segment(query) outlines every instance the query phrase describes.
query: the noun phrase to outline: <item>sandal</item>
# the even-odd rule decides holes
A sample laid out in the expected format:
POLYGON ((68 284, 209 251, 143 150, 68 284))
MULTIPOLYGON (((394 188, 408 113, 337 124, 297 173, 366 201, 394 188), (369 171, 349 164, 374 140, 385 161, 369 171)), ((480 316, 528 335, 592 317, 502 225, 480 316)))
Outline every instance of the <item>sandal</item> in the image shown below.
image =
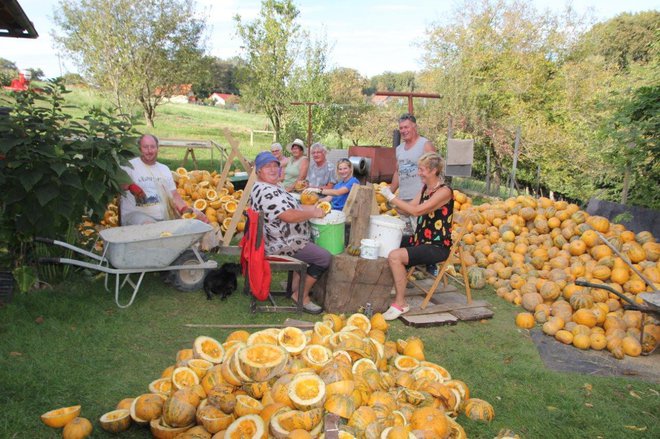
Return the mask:
POLYGON ((401 309, 398 305, 392 304, 387 311, 383 314, 383 318, 387 321, 396 319, 410 310, 410 306, 407 305, 402 308, 401 309))

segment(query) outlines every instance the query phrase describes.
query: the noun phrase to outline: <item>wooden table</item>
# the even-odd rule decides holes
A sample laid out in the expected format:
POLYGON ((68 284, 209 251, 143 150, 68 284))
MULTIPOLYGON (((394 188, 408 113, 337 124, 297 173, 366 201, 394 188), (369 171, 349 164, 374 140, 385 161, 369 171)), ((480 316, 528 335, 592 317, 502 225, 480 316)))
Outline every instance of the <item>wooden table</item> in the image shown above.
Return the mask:
POLYGON ((206 141, 202 140, 165 139, 161 139, 159 143, 160 147, 169 148, 185 148, 186 152, 180 166, 185 167, 189 157, 191 158, 195 169, 199 168, 195 155, 195 149, 206 149, 211 151, 211 165, 213 165, 214 150, 217 149, 220 151, 220 163, 222 160, 222 156, 227 154, 222 147, 216 143, 210 140, 206 141))

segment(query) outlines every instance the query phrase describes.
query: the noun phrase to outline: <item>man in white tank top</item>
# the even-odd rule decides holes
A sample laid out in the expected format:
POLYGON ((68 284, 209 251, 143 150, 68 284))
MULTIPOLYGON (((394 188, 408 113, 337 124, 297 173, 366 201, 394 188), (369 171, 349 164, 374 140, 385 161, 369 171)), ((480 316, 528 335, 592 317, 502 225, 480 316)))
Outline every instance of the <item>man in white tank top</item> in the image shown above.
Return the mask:
MULTIPOLYGON (((418 173, 418 168, 417 163, 419 159, 424 153, 431 152, 436 152, 435 148, 429 140, 419 135, 417 130, 416 119, 413 115, 406 113, 399 118, 399 129, 401 136, 401 143, 396 149, 397 168, 393 176, 390 188, 393 193, 399 188, 398 197, 403 200, 408 201, 412 200, 422 189, 422 183, 418 173)), ((413 231, 415 226, 415 218, 401 216, 401 218, 408 223, 411 229, 407 232, 413 231)))

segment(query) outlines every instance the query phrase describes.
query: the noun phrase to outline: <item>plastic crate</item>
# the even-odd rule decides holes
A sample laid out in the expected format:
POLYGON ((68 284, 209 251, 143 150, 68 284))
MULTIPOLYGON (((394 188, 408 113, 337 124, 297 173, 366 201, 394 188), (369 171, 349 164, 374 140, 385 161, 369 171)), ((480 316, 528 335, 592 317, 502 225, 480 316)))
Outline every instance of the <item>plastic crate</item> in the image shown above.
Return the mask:
POLYGON ((0 271, 0 302, 10 303, 13 295, 14 281, 13 274, 9 271, 0 271))

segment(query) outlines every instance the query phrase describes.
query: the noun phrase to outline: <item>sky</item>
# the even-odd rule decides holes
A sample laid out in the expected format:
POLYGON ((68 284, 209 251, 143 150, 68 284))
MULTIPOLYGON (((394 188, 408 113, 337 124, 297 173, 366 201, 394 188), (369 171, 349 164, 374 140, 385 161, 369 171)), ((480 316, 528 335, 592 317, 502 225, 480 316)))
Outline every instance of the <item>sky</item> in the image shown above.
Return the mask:
MULTIPOLYGON (((300 11, 298 23, 316 39, 324 36, 330 47, 329 67, 346 67, 355 69, 365 76, 369 77, 385 72, 419 71, 423 66, 421 59, 423 52, 419 45, 424 39, 426 29, 435 23, 446 24, 462 0, 417 0, 408 2, 385 0, 293 0, 300 11)), ((19 69, 42 68, 47 78, 78 70, 73 62, 58 54, 50 34, 55 28, 52 17, 59 2, 55 0, 18 0, 21 6, 34 25, 40 36, 36 39, 0 38, 0 57, 14 62, 19 69)), ((237 13, 247 22, 258 16, 261 0, 197 0, 198 9, 206 14, 211 32, 207 42, 207 53, 225 59, 238 55, 240 44, 233 19, 237 13)), ((636 12, 655 9, 660 11, 660 0, 573 0, 570 4, 579 14, 587 14, 597 21, 604 21, 623 12, 636 12)), ((537 10, 559 12, 567 5, 567 0, 527 0, 533 2, 537 10)))

